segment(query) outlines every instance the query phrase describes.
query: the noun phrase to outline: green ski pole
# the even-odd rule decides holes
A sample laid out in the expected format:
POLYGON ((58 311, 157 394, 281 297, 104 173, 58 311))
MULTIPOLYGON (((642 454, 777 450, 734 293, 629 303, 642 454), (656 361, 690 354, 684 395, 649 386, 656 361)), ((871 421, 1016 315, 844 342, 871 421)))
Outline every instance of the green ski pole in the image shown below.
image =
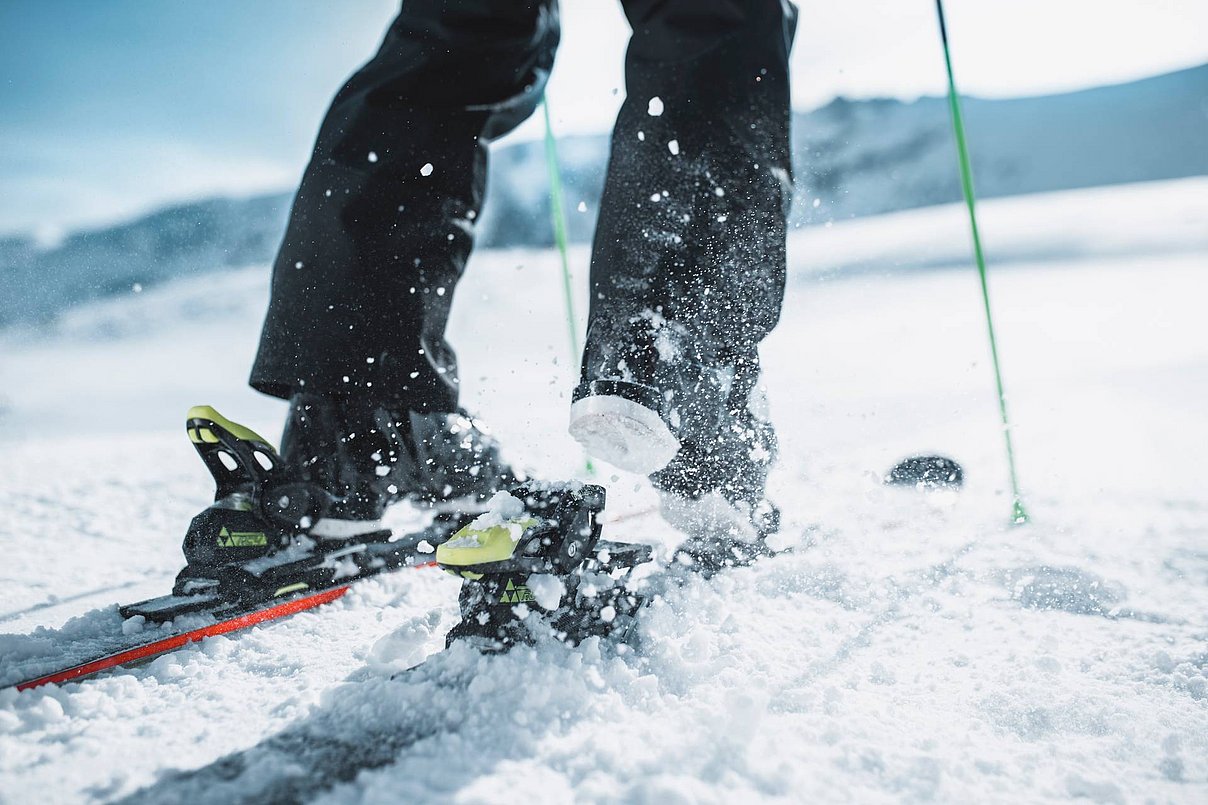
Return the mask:
POLYGON ((987 272, 976 215, 974 190, 971 166, 965 134, 961 104, 955 82, 947 30, 942 0, 935 0, 947 74, 949 105, 956 142, 962 189, 969 217, 976 265, 978 269, 997 391, 999 408, 1005 443, 1013 499, 1012 520, 1014 524, 1028 523, 1029 517, 1023 505, 1016 468, 1012 438, 988 289, 987 272))
MULTIPOLYGON (((547 97, 543 95, 542 104, 545 128, 544 144, 550 187, 550 198, 551 214, 555 243, 560 254, 563 285, 563 291, 571 354, 571 367, 576 366, 581 359, 577 330, 577 319, 574 308, 573 289, 569 265, 567 228, 560 168, 557 157, 556 144, 547 97)), ((594 468, 589 457, 585 457, 585 468, 589 475, 594 474, 594 468)))

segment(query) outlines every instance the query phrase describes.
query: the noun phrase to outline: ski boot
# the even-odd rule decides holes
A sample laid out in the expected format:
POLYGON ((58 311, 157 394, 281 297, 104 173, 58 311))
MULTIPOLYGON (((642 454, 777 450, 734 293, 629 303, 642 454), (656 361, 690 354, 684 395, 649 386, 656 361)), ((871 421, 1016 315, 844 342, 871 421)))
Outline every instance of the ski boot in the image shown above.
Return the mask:
POLYGON ((629 471, 647 473, 660 496, 660 512, 665 520, 687 537, 673 556, 676 565, 710 575, 726 567, 744 566, 773 553, 766 538, 779 530, 779 509, 765 497, 766 479, 778 449, 762 389, 753 383, 732 386, 723 400, 720 393, 704 396, 692 406, 667 411, 666 397, 649 385, 616 379, 587 381, 578 388, 572 408, 571 433, 592 455, 629 471))
POLYGON ((495 492, 515 485, 522 479, 501 457, 498 444, 477 421, 463 411, 448 413, 419 413, 375 399, 296 394, 290 400, 290 408, 282 443, 282 458, 304 480, 330 491, 339 503, 328 515, 328 522, 318 524, 313 532, 320 536, 339 536, 342 532, 371 530, 372 521, 380 518, 387 505, 403 500, 445 511, 479 511, 495 492))
POLYGON ((529 644, 542 632, 572 645, 592 636, 627 635, 644 600, 625 585, 635 567, 650 560, 652 551, 648 545, 616 543, 600 539, 601 527, 598 518, 605 504, 605 490, 597 485, 569 484, 531 484, 495 495, 488 510, 436 549, 436 561, 441 568, 463 580, 459 601, 462 621, 448 633, 447 644, 465 640, 483 652, 503 652, 518 644, 529 644))

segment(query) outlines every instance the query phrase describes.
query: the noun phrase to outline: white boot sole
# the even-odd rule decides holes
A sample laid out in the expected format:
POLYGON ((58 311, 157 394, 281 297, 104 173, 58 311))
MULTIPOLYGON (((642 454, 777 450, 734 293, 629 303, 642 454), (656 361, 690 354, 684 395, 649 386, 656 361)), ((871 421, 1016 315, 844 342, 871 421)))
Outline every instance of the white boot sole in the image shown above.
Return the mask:
POLYGON ((678 452, 681 444, 656 412, 630 400, 615 395, 592 395, 573 402, 568 432, 584 447, 588 454, 626 471, 647 475, 665 467, 678 452))

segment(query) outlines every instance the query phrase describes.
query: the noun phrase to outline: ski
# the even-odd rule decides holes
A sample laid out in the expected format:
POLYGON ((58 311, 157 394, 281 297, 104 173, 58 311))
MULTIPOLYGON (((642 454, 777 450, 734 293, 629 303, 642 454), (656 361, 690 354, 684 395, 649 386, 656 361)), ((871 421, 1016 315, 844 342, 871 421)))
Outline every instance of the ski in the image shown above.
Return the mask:
MULTIPOLYGON (((44 685, 83 681, 107 671, 138 665, 210 637, 229 634, 287 618, 297 613, 317 608, 342 598, 356 583, 381 574, 404 568, 422 569, 435 567, 435 562, 424 560, 402 563, 325 587, 287 592, 257 604, 234 605, 228 602, 204 602, 215 604, 208 610, 199 602, 180 596, 165 596, 119 607, 119 611, 125 615, 146 613, 184 615, 185 622, 213 618, 211 622, 188 628, 151 640, 96 653, 88 659, 4 685, 0 689, 30 690, 44 685)), ((409 558, 424 557, 417 553, 408 553, 409 558)), ((433 536, 428 532, 422 532, 424 537, 433 536)), ((160 618, 165 624, 171 620, 160 618)))
POLYGON ((86 679, 108 670, 142 663, 208 637, 222 635, 286 617, 334 601, 347 593, 350 587, 346 585, 311 594, 293 597, 281 603, 166 637, 103 656, 9 686, 19 691, 24 691, 50 684, 61 684, 86 679))

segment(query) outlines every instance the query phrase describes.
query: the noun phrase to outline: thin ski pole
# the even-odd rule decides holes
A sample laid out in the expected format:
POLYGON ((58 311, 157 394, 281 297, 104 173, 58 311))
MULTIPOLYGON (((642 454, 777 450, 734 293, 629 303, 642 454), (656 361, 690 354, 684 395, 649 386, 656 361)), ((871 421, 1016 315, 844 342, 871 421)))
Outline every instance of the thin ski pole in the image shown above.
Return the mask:
POLYGON ((992 359, 1013 498, 1012 519, 1013 524, 1028 523, 1029 517, 1023 505, 1017 473, 1010 425, 988 289, 987 271, 978 226, 971 164, 967 145, 961 105, 956 86, 942 0, 935 0, 947 75, 949 105, 956 142, 962 189, 969 217, 975 259, 979 275, 992 359))
POLYGON ((560 254, 566 315, 571 353, 572 367, 581 359, 578 341, 577 322, 574 307, 572 284, 568 255, 567 221, 564 208, 562 183, 548 101, 543 97, 542 104, 545 127, 544 144, 550 187, 551 216, 555 242, 560 254))
MULTIPOLYGON (((574 306, 572 279, 569 266, 567 227, 560 167, 558 161, 555 140, 547 96, 542 95, 542 105, 545 128, 544 143, 550 189, 551 216, 555 242, 560 255, 563 291, 571 357, 570 366, 574 369, 582 358, 578 340, 577 319, 574 306)), ((594 474, 594 468, 590 458, 585 455, 585 467, 588 474, 594 474)))

